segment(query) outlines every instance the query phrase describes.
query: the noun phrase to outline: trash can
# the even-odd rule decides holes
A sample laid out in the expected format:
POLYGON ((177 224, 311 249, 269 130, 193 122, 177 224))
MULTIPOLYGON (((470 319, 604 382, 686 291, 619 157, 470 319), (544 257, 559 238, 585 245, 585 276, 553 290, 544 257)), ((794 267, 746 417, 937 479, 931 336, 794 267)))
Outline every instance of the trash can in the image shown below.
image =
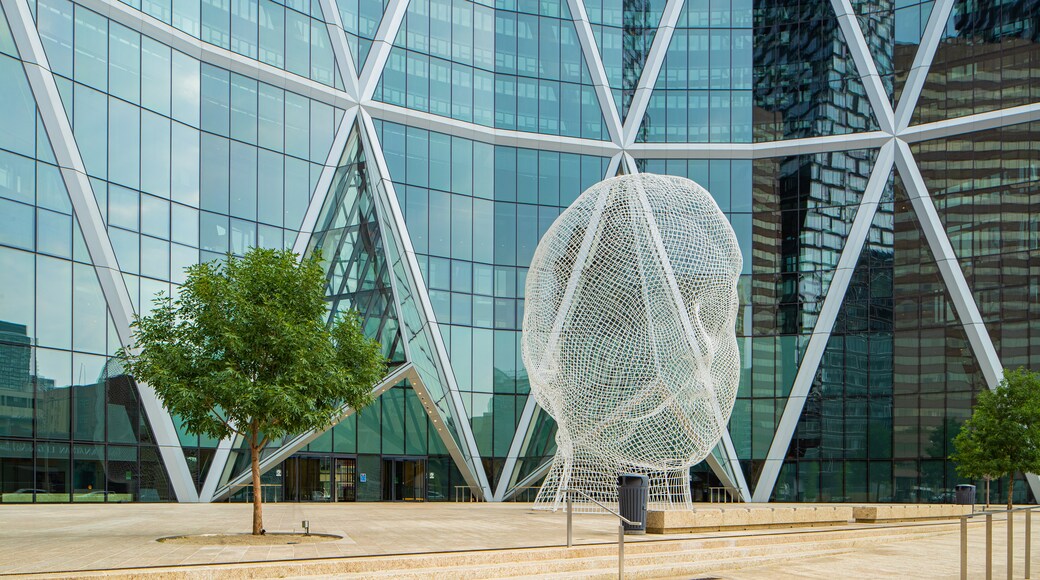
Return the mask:
POLYGON ((619 514, 632 522, 638 522, 638 525, 630 525, 623 522, 625 534, 645 534, 649 493, 649 480, 647 476, 636 474, 624 474, 618 477, 619 514))
POLYGON ((974 505, 975 503, 976 485, 960 484, 955 487, 956 504, 963 505, 974 505))

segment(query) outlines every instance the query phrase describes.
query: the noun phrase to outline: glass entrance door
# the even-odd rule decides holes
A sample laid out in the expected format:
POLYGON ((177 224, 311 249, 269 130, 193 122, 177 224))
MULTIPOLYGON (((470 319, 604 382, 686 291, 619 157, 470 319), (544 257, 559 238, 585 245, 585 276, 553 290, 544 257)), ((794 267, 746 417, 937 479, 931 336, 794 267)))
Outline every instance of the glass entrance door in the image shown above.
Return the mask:
POLYGON ((426 463, 425 459, 383 458, 383 501, 425 501, 426 493, 426 463))
POLYGON ((352 502, 356 501, 356 476, 357 470, 355 458, 335 458, 335 486, 336 492, 334 497, 334 501, 341 502, 352 502))
POLYGON ((327 456, 293 456, 284 461, 284 472, 283 485, 285 501, 331 501, 331 458, 327 456))

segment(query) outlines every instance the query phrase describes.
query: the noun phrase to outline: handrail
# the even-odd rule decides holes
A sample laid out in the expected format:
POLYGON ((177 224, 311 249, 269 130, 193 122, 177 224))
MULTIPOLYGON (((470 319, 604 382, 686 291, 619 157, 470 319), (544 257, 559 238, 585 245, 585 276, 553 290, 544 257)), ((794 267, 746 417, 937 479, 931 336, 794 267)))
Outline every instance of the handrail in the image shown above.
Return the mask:
POLYGON ((990 510, 960 515, 960 579, 966 580, 968 576, 968 549, 967 528, 968 520, 978 516, 985 516, 985 531, 986 539, 985 544, 986 552, 985 556, 986 576, 987 580, 991 580, 993 571, 992 562, 993 551, 992 546, 993 515, 1007 514, 1007 579, 1012 580, 1014 569, 1014 516, 1016 512, 1025 511, 1025 562, 1024 566, 1025 578, 1030 578, 1031 568, 1031 538, 1032 516, 1033 511, 1040 509, 1040 505, 1034 506, 1024 506, 1007 510, 990 510))
POLYGON ((570 494, 577 493, 583 496, 614 516, 618 518, 625 523, 632 526, 640 526, 642 522, 635 522, 628 519, 616 512, 612 510, 583 491, 575 488, 566 488, 562 490, 562 492, 568 494, 568 513, 570 513, 570 494))
POLYGON ((572 503, 572 497, 575 493, 579 494, 619 519, 618 534, 618 576, 619 580, 624 580, 624 525, 627 524, 631 526, 641 526, 642 522, 635 522, 627 518, 612 510, 580 489, 570 488, 565 488, 560 491, 566 495, 567 523, 567 548, 573 547, 573 529, 572 518, 573 514, 572 503))
POLYGON ((1010 512, 1033 511, 1040 509, 1040 505, 1034 505, 1030 506, 1026 506, 1014 507, 1010 510, 1004 509, 995 509, 980 511, 975 511, 971 514, 965 514, 960 517, 966 517, 970 518, 989 514, 992 515, 1006 514, 1010 512))

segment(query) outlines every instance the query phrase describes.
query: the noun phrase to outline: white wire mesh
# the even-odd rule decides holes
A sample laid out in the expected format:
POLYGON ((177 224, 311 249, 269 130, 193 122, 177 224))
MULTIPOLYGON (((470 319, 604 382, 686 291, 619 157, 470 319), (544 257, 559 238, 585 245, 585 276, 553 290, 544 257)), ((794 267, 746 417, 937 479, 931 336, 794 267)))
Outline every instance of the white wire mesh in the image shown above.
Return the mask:
MULTIPOLYGON (((706 458, 723 434, 735 400, 740 364, 734 328, 738 305, 736 287, 743 262, 733 229, 710 195, 693 181, 677 177, 637 174, 608 179, 589 188, 556 220, 540 241, 527 274, 522 353, 535 399, 556 421, 558 451, 536 501, 536 509, 558 509, 565 500, 561 490, 572 486, 609 505, 617 502, 617 476, 625 472, 649 475, 653 506, 690 509, 689 468, 706 458)), ((595 506, 576 498, 575 511, 596 511, 595 506)))

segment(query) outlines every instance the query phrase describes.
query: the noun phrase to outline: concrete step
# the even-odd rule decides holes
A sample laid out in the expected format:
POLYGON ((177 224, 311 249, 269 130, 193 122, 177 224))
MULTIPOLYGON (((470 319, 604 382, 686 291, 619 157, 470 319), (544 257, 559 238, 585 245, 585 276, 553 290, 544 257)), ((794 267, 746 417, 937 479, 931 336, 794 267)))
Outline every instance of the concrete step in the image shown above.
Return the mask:
MULTIPOLYGON (((207 565, 176 569, 164 568, 111 570, 101 574, 91 573, 71 574, 65 577, 94 578, 157 578, 172 573, 184 579, 222 579, 292 577, 436 579, 455 580, 530 577, 582 577, 597 578, 605 574, 617 574, 617 545, 613 542, 562 547, 446 552, 422 554, 275 561, 234 565, 207 565)), ((625 550, 626 571, 635 578, 648 577, 689 576, 706 571, 747 566, 852 550, 857 546, 902 541, 956 530, 956 525, 909 525, 851 527, 765 533, 724 535, 696 538, 626 541, 625 550)))
MULTIPOLYGON (((822 550, 803 552, 782 557, 774 556, 753 556, 737 559, 710 559, 693 562, 664 562, 653 565, 631 566, 626 559, 625 579, 689 580, 700 575, 707 575, 720 570, 730 570, 811 558, 845 554, 852 550, 846 549, 838 550, 822 550)), ((612 567, 608 567, 561 574, 555 573, 546 573, 534 575, 506 576, 492 576, 484 580, 613 580, 619 577, 616 560, 612 567)))
MULTIPOLYGON (((864 534, 857 538, 844 533, 842 538, 804 537, 799 542, 794 540, 756 545, 742 541, 740 545, 710 540, 706 545, 695 540, 674 542, 643 542, 626 544, 625 564, 626 576, 653 578, 685 575, 719 569, 752 566, 814 556, 848 552, 862 545, 902 541, 942 532, 915 531, 914 533, 864 534)), ((421 566, 416 562, 399 562, 392 568, 343 569, 335 576, 346 579, 365 578, 393 578, 401 580, 471 580, 493 578, 580 578, 617 577, 617 550, 616 545, 579 546, 571 549, 508 550, 496 553, 484 553, 480 563, 475 563, 468 557, 451 557, 445 553, 436 566, 421 566)))
MULTIPOLYGON (((351 580, 364 578, 406 580, 473 580, 531 578, 584 578, 617 577, 618 563, 616 554, 609 556, 559 559, 530 562, 503 563, 439 568, 399 569, 343 574, 336 574, 336 578, 351 580)), ((709 571, 715 569, 768 564, 796 557, 800 558, 849 552, 852 548, 818 550, 800 550, 795 554, 788 550, 774 552, 766 554, 752 554, 753 550, 742 549, 723 554, 706 552, 698 553, 675 552, 640 559, 625 557, 626 576, 652 578, 664 577, 709 571)), ((306 578, 327 578, 327 575, 306 578)))

